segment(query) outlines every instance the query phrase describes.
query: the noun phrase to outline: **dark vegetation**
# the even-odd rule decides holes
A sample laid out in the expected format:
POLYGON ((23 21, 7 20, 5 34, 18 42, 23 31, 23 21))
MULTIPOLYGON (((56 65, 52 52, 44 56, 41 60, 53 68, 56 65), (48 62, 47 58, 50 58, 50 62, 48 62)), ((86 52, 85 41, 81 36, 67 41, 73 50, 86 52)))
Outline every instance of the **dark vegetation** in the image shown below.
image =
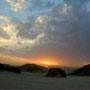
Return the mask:
POLYGON ((51 68, 48 70, 48 74, 47 72, 46 77, 52 77, 65 78, 66 76, 66 75, 65 71, 60 68, 51 68))
MULTIPOLYGON (((45 67, 34 64, 25 64, 21 66, 16 66, 5 64, 0 63, 0 72, 7 72, 5 71, 10 72, 11 72, 15 73, 20 74, 23 72, 38 73, 45 73, 46 75, 44 76, 49 77, 54 77, 63 78, 67 77, 67 75, 66 73, 63 69, 59 68, 53 68, 53 67, 49 69, 45 67)), ((69 74, 68 75, 79 76, 90 76, 90 64, 87 65, 73 71, 69 74)))
POLYGON ((47 71, 47 67, 46 69, 45 67, 34 64, 27 64, 20 66, 14 66, 6 64, 4 64, 0 63, 0 72, 6 72, 4 71, 17 73, 26 72, 32 72, 37 73, 35 72, 40 73, 45 73, 47 71))
POLYGON ((47 68, 45 67, 34 64, 27 64, 20 66, 20 67, 23 72, 38 72, 43 73, 47 71, 47 68))
POLYGON ((1 64, 0 62, 0 73, 2 71, 6 71, 10 72, 19 73, 20 75, 21 71, 21 70, 18 66, 14 66, 6 64, 1 64))

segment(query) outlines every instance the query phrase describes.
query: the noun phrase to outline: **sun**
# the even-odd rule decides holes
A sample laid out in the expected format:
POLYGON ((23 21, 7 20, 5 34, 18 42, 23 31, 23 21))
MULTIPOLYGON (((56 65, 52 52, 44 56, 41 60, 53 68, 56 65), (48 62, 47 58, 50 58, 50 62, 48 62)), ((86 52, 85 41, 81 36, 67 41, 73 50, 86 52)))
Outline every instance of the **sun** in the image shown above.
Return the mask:
POLYGON ((41 64, 48 65, 52 65, 53 63, 46 61, 44 61, 40 63, 43 63, 41 64))
POLYGON ((45 58, 47 59, 38 59, 36 63, 40 65, 47 66, 55 66, 60 64, 55 60, 50 58, 49 59, 45 58))
POLYGON ((44 66, 50 66, 55 65, 55 63, 50 61, 41 61, 38 63, 44 66))

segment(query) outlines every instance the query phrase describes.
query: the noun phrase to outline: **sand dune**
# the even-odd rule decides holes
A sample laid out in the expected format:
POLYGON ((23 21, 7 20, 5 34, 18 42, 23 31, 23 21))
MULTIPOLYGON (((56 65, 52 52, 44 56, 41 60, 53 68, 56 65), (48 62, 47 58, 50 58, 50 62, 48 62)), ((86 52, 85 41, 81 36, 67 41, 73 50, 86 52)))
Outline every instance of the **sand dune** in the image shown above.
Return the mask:
POLYGON ((17 90, 90 90, 90 77, 82 77, 70 76, 66 78, 50 78, 44 77, 44 74, 36 73, 23 73, 19 75, 19 74, 5 72, 1 72, 0 75, 0 89, 6 89, 11 90, 9 89, 14 90, 12 89, 17 90))

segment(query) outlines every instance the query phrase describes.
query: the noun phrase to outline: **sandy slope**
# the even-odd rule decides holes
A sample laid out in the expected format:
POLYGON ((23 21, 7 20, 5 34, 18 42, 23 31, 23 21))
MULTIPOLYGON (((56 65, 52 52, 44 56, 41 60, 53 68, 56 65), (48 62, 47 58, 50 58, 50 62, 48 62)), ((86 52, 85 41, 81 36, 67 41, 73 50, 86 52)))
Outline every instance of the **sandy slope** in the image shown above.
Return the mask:
POLYGON ((42 77, 44 76, 43 74, 24 73, 20 75, 12 73, 5 72, 3 73, 0 72, 0 89, 7 89, 11 90, 9 89, 14 90, 12 89, 17 90, 90 90, 90 77, 76 77, 60 78, 52 78, 42 77))

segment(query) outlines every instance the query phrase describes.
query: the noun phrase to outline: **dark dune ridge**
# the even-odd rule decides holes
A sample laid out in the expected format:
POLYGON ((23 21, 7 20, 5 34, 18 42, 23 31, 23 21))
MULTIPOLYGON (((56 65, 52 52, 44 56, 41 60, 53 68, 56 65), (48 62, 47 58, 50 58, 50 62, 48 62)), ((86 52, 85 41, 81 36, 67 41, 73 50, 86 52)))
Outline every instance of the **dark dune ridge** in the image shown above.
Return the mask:
POLYGON ((15 66, 7 64, 4 64, 0 63, 0 72, 4 72, 5 71, 10 72, 17 73, 21 74, 23 72, 38 73, 46 73, 46 75, 44 76, 49 77, 66 77, 67 75, 80 76, 90 76, 90 64, 84 66, 71 72, 72 73, 67 74, 65 70, 59 67, 56 68, 52 67, 48 69, 48 68, 34 64, 26 64, 19 66, 15 66))
POLYGON ((90 64, 86 65, 76 70, 69 74, 69 75, 80 76, 90 76, 90 64))
POLYGON ((17 66, 7 65, 9 64, 4 64, 0 63, 0 72, 3 71, 5 71, 17 73, 21 73, 21 69, 17 66))
POLYGON ((26 72, 34 72, 43 73, 47 71, 47 68, 45 67, 34 64, 26 64, 19 66, 14 66, 6 64, 4 64, 0 63, 0 72, 5 71, 17 73, 26 72))
POLYGON ((20 67, 23 73, 24 72, 38 72, 43 73, 47 71, 47 68, 45 67, 34 64, 25 64, 21 66, 20 67))

